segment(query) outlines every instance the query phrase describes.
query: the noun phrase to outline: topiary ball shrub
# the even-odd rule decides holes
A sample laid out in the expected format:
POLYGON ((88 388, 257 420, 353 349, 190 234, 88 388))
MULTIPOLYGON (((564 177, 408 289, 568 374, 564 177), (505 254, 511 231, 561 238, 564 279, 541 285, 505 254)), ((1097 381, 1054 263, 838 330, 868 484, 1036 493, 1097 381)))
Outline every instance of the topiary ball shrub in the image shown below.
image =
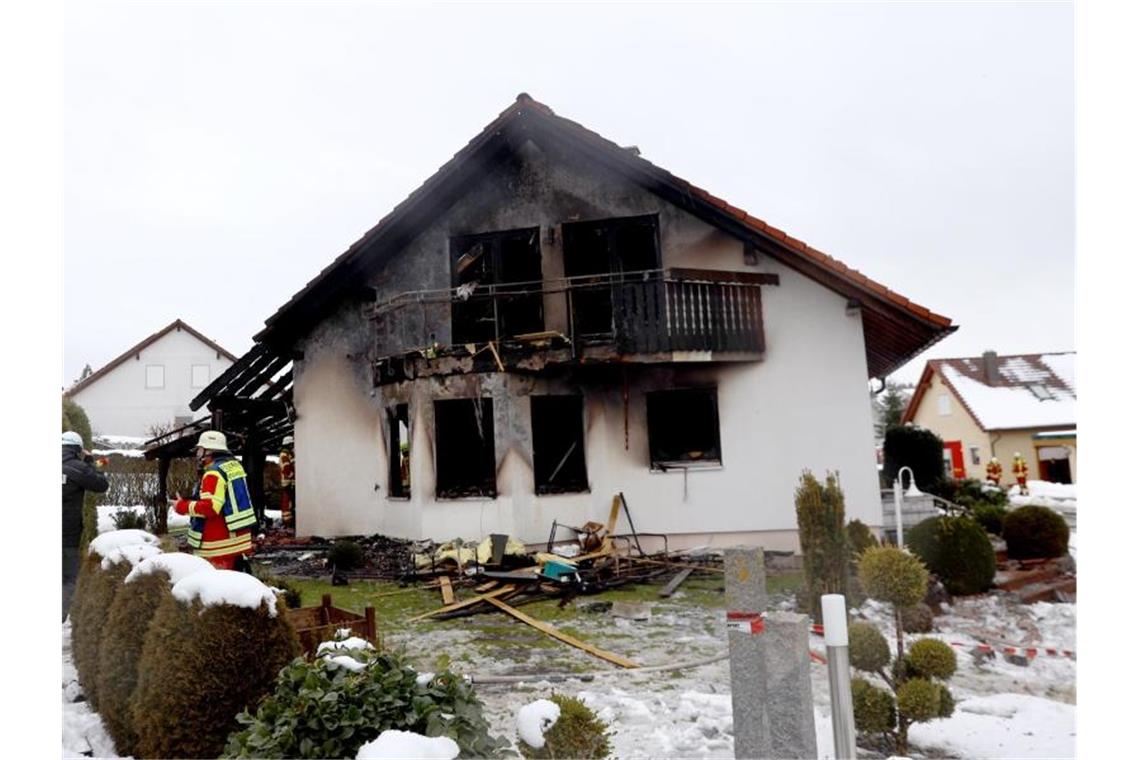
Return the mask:
POLYGON ((79 682, 89 703, 96 711, 99 706, 98 673, 103 630, 111 607, 122 582, 133 566, 147 557, 160 553, 157 537, 140 530, 125 530, 105 533, 93 539, 81 564, 75 595, 70 613, 72 624, 72 655, 79 682))
POLYGON ((928 721, 939 716, 942 706, 942 686, 931 681, 921 678, 913 678, 904 682, 899 686, 897 694, 897 707, 899 715, 912 722, 923 722, 928 721))
POLYGON ((549 699, 561 708, 559 718, 543 735, 545 742, 543 747, 535 748, 523 740, 517 744, 523 758, 548 759, 568 758, 589 760, 607 758, 611 752, 610 733, 606 724, 581 699, 553 693, 549 699))
POLYGON ((327 558, 330 565, 341 571, 352 571, 362 566, 364 561, 364 553, 362 547, 357 542, 349 540, 342 540, 334 543, 328 552, 327 558))
POLYGON ((130 699, 137 683, 139 659, 151 620, 161 601, 170 595, 170 585, 193 572, 213 572, 213 566, 202 558, 187 554, 172 553, 153 556, 145 559, 130 571, 116 594, 109 610, 100 645, 98 674, 96 682, 100 705, 99 712, 120 756, 135 755, 136 738, 130 707, 130 699))
POLYGON ((925 633, 933 631, 933 613, 930 607, 922 602, 903 608, 901 612, 903 630, 908 633, 925 633))
POLYGON ((938 717, 943 718, 947 718, 952 716, 956 707, 956 703, 954 698, 948 687, 939 683, 940 699, 938 717))
POLYGON ((932 517, 911 528, 905 543, 943 583, 948 593, 952 595, 964 595, 981 593, 991 587, 996 570, 996 559, 993 547, 984 529, 972 519, 967 517, 932 517))
POLYGON ((927 638, 918 640, 911 645, 906 656, 907 671, 922 678, 928 678, 949 679, 956 670, 957 660, 953 649, 942 641, 927 638))
POLYGON ((859 678, 852 678, 851 685, 854 717, 857 731, 868 734, 887 733, 896 727, 896 711, 893 695, 887 691, 874 686, 866 680, 859 678))
POLYGON ((890 660, 890 652, 888 642, 881 632, 872 624, 864 622, 855 622, 849 625, 849 654, 851 666, 865 672, 875 673, 889 664, 890 660))
POLYGON ((385 730, 404 730, 431 737, 446 736, 458 743, 461 757, 497 757, 509 744, 506 739, 492 736, 473 687, 448 670, 423 679, 398 653, 376 651, 357 638, 342 642, 324 642, 312 663, 298 657, 279 672, 272 692, 252 711, 237 716, 239 728, 228 738, 224 758, 319 758, 354 757, 361 746, 376 739, 385 730))
POLYGON ((1003 526, 1007 511, 1004 507, 992 504, 980 504, 971 508, 971 517, 983 527, 987 533, 997 536, 1001 536, 1003 532, 1003 526))
POLYGON ((918 558, 896 547, 882 546, 867 548, 860 557, 858 575, 865 592, 871 597, 903 608, 917 603, 923 599, 926 593, 929 574, 926 568, 918 558))
POLYGON ((856 519, 849 522, 846 526, 848 553, 853 566, 862 552, 868 548, 879 545, 879 541, 868 526, 856 519))
POLYGON ((286 620, 284 606, 270 589, 249 574, 226 570, 190 574, 178 581, 160 602, 145 637, 138 667, 138 680, 130 705, 136 741, 136 756, 150 758, 215 758, 221 755, 230 732, 238 728, 237 714, 255 706, 272 688, 279 671, 300 652, 296 634, 286 620))
POLYGON ((1007 543, 1008 556, 1013 559, 1025 559, 1048 558, 1063 556, 1067 552, 1069 539, 1069 529, 1062 516, 1048 508, 1039 506, 1024 506, 1010 512, 1006 517, 1003 526, 1003 537, 1007 543))

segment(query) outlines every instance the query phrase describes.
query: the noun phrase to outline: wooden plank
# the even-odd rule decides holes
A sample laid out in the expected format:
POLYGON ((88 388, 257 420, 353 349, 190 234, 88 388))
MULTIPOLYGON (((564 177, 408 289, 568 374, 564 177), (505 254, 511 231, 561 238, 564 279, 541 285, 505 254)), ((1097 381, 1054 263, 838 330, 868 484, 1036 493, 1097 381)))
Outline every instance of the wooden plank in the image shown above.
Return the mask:
POLYGON ((404 622, 413 622, 447 612, 478 604, 485 601, 489 601, 493 598, 506 595, 512 593, 517 590, 516 586, 508 584, 496 590, 483 594, 436 609, 421 614, 408 619, 404 622))
POLYGON ((708 566, 695 564, 656 560, 640 557, 628 557, 628 561, 666 566, 680 569, 684 568, 688 568, 723 574, 725 569, 718 567, 708 566))
POLYGON ((687 578, 693 571, 693 568, 686 567, 676 574, 663 589, 659 592, 659 596, 665 598, 670 597, 687 578))
POLYGON ((549 624, 531 617, 519 611, 513 607, 497 599, 489 598, 487 601, 496 607, 542 632, 563 642, 587 652, 611 663, 626 668, 636 668, 641 667, 632 661, 618 655, 606 651, 568 635, 560 631, 549 624))
POLYGON ((440 587, 443 603, 445 605, 449 605, 455 602, 454 592, 452 587, 451 580, 448 576, 442 576, 440 579, 440 587))
POLYGON ((615 530, 621 505, 621 493, 614 495, 611 507, 611 511, 606 526, 606 536, 612 536, 615 530))

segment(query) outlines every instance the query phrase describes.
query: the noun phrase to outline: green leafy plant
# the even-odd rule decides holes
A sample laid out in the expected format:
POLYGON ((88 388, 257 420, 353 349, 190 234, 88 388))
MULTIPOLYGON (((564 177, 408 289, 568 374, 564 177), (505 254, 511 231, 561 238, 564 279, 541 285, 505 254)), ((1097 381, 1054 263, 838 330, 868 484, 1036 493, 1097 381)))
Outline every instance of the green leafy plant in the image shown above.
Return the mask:
POLYGON ((991 587, 996 570, 996 559, 993 547, 986 532, 974 519, 964 517, 934 517, 924 520, 912 528, 907 535, 906 543, 931 571, 941 579, 948 593, 953 595, 978 594, 991 587))
POLYGON ((535 749, 524 741, 519 742, 519 750, 524 758, 561 759, 599 759, 608 757, 611 751, 610 734, 607 726, 592 709, 579 699, 565 695, 553 694, 548 698, 560 707, 560 717, 544 734, 544 747, 535 749))
POLYGON ((421 679, 399 654, 368 649, 338 649, 331 653, 327 650, 311 662, 296 658, 278 673, 274 689, 255 709, 243 712, 236 718, 240 727, 228 738, 224 758, 262 758, 266 757, 319 758, 355 757, 358 748, 389 729, 409 731, 431 737, 448 735, 460 746, 460 757, 497 757, 510 743, 504 738, 491 736, 483 708, 471 685, 450 671, 437 673, 429 680, 421 679))
POLYGON ((1008 556, 1013 559, 1025 559, 1048 558, 1063 556, 1068 551, 1069 529, 1062 516, 1047 507, 1035 506, 1024 506, 1010 512, 1006 517, 1003 526, 1003 537, 1007 543, 1008 556))
POLYGON ((987 483, 971 478, 958 479, 943 477, 930 485, 928 492, 954 503, 969 509, 984 505, 995 506, 1004 506, 1008 504, 1008 496, 1004 490, 987 483))
POLYGON ((359 543, 349 540, 341 540, 334 543, 328 552, 327 557, 329 564, 341 571, 352 571, 363 565, 364 559, 364 552, 359 543))
POLYGON ((890 691, 878 690, 867 682, 857 688, 853 682, 856 728, 866 734, 882 734, 893 740, 898 754, 907 754, 908 730, 911 724, 949 715, 953 710, 953 699, 935 679, 948 679, 956 668, 956 658, 949 645, 933 639, 920 639, 912 644, 909 653, 904 648, 902 610, 917 604, 925 595, 929 573, 920 560, 901 549, 887 546, 867 549, 859 559, 859 580, 870 596, 893 605, 897 648, 894 664, 888 668, 889 650, 885 637, 874 627, 866 624, 852 624, 850 632, 852 667, 873 674, 883 681, 890 691))
POLYGON ((796 511, 810 613, 816 621, 822 621, 820 595, 833 593, 847 594, 847 535, 844 525, 844 497, 835 473, 827 473, 825 484, 821 484, 810 471, 803 471, 795 496, 796 511))

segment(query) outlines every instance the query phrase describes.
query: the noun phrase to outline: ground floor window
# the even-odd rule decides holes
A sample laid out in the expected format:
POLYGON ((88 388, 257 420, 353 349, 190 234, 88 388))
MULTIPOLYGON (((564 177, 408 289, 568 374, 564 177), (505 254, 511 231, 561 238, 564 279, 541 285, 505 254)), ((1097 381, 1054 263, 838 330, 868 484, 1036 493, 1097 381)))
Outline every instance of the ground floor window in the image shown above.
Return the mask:
POLYGON ((441 400, 435 402, 436 498, 457 498, 469 496, 496 497, 493 402, 488 398, 441 400))
POLYGON ((389 444, 388 448, 389 462, 389 496, 400 498, 410 497, 410 430, 407 404, 398 404, 388 410, 389 444))
POLYGON ((716 388, 701 388, 651 392, 647 394, 647 417, 651 468, 666 469, 697 464, 720 464, 721 458, 716 388))
POLYGON ((584 442, 582 397, 573 395, 531 396, 531 411, 535 492, 541 494, 580 492, 588 490, 584 442))

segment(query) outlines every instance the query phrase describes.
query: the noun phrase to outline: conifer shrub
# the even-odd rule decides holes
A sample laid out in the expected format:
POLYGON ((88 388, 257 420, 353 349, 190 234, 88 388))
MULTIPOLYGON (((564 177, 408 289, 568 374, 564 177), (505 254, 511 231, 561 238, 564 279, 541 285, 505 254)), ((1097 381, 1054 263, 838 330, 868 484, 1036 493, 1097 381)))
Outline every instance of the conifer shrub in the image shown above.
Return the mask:
POLYGON ((559 719, 544 733, 545 742, 543 748, 533 748, 523 740, 518 743, 519 750, 524 758, 559 759, 563 758, 588 760, 607 758, 611 752, 610 733, 606 724, 581 699, 558 694, 553 694, 548 698, 560 707, 559 719))
POLYGON ((903 630, 908 633, 925 633, 933 630, 933 612, 927 604, 921 602, 902 609, 901 613, 903 630))
POLYGON ((956 671, 957 661, 956 656, 950 646, 939 640, 926 638, 912 643, 906 655, 907 671, 921 678, 949 679, 956 671))
POLYGON ((848 633, 849 639, 849 654, 851 666, 859 670, 871 673, 875 673, 884 668, 890 663, 891 655, 887 640, 874 625, 864 622, 852 622, 849 627, 848 633))
POLYGON ((821 484, 810 471, 804 470, 795 495, 796 511, 810 613, 814 620, 822 621, 820 597, 825 594, 846 594, 847 566, 847 536, 844 524, 844 497, 835 473, 827 473, 825 484, 821 484))
POLYGON ((85 449, 90 449, 92 445, 92 431, 88 416, 83 408, 72 399, 64 397, 62 401, 63 422, 64 426, 63 433, 72 430, 80 435, 85 449))
POLYGON ((173 567, 175 579, 194 570, 212 572, 214 568, 206 560, 187 554, 162 554, 144 561, 130 573, 116 594, 109 611, 100 646, 97 685, 100 698, 100 713, 119 754, 124 757, 135 754, 136 737, 130 707, 130 700, 137 683, 138 665, 146 634, 154 614, 162 600, 170 595, 173 567))
POLYGON ((341 571, 352 571, 363 565, 364 559, 364 552, 359 543, 351 540, 341 540, 334 543, 328 552, 327 559, 330 565, 341 571))
POLYGON ((1002 536, 1004 520, 1008 512, 1003 506, 992 504, 980 504, 971 508, 970 516, 984 528, 988 534, 1002 536))
POLYGON ((919 559, 908 553, 892 546, 882 546, 868 549, 862 554, 859 564, 859 577, 866 593, 873 598, 900 607, 916 604, 925 597, 929 575, 927 568, 919 559))
POLYGON ((889 733, 895 729, 897 720, 894 696, 884 689, 875 686, 866 680, 857 677, 852 679, 851 685, 854 717, 857 731, 868 735, 889 733))
POLYGON ((874 546, 878 546, 879 542, 870 528, 857 519, 849 522, 846 527, 848 552, 852 568, 854 568, 859 555, 866 549, 874 546))
POLYGON ((505 738, 492 736, 480 702, 472 686, 450 671, 437 672, 430 680, 420 678, 398 653, 378 652, 370 648, 342 649, 328 642, 312 662, 297 658, 279 672, 272 692, 256 706, 237 716, 238 727, 225 745, 224 758, 352 758, 361 747, 389 729, 408 731, 431 737, 446 736, 458 743, 461 757, 498 757, 509 744, 505 738))
POLYGON ((922 678, 913 678, 903 682, 900 686, 897 693, 897 707, 899 716, 911 722, 924 722, 939 717, 942 704, 942 697, 939 684, 922 678))
POLYGON ((938 684, 940 692, 940 696, 938 717, 943 718, 951 717, 955 709, 956 703, 954 698, 948 687, 943 684, 938 684))
POLYGON ((283 604, 268 588, 247 574, 224 570, 191 575, 179 581, 160 602, 145 636, 139 661, 137 685, 130 701, 136 756, 150 758, 216 758, 223 752, 229 734, 238 727, 236 715, 257 705, 258 701, 271 691, 279 670, 300 653, 296 635, 287 621, 283 604), (208 576, 211 583, 244 584, 260 602, 257 608, 226 603, 205 605, 193 592, 208 576))
POLYGON ((1003 537, 1007 543, 1008 556, 1013 559, 1026 559, 1049 558, 1062 556, 1068 551, 1069 529, 1062 516, 1047 507, 1035 506, 1030 505, 1017 508, 1006 516, 1003 526, 1003 537))
POLYGON ((909 466, 920 489, 929 492, 943 477, 944 468, 943 459, 943 441, 938 435, 927 429, 910 424, 891 428, 885 432, 883 447, 884 461, 882 476, 887 488, 893 482, 902 466, 909 466))
POLYGON ((983 528, 975 520, 964 517, 934 517, 924 520, 910 530, 906 541, 907 545, 942 582, 950 595, 964 595, 981 593, 991 587, 996 570, 996 556, 988 536, 983 528))
POLYGON ((143 530, 147 529, 147 519, 145 513, 141 513, 131 509, 122 509, 115 512, 112 519, 115 529, 138 529, 143 530))

